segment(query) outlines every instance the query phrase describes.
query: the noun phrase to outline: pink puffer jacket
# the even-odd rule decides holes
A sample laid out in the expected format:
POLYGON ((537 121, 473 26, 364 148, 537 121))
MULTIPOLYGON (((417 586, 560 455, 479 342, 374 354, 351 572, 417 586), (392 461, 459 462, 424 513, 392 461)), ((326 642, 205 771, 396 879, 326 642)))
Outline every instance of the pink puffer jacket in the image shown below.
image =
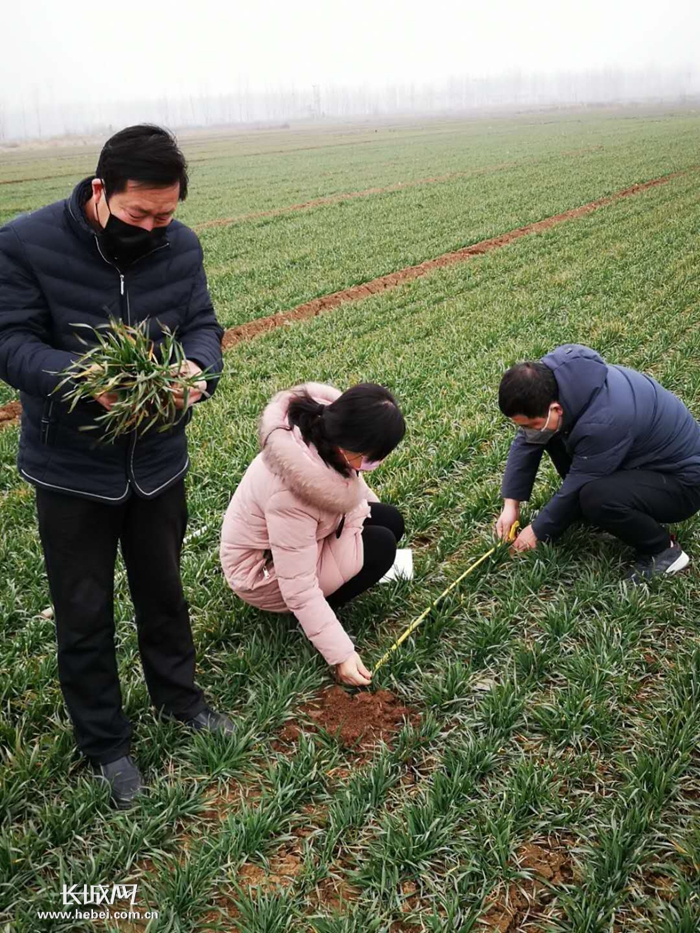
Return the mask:
POLYGON ((328 404, 340 396, 340 391, 328 385, 309 383, 277 394, 264 410, 259 427, 261 453, 251 462, 227 509, 222 528, 220 558, 227 581, 239 598, 261 609, 274 612, 293 611, 305 633, 330 665, 341 663, 351 655, 355 647, 325 598, 358 573, 363 564, 362 526, 370 511, 368 502, 379 501, 358 473, 347 479, 323 461, 314 447, 306 445, 297 426, 290 431, 287 413, 291 399, 302 389, 320 403, 328 404))

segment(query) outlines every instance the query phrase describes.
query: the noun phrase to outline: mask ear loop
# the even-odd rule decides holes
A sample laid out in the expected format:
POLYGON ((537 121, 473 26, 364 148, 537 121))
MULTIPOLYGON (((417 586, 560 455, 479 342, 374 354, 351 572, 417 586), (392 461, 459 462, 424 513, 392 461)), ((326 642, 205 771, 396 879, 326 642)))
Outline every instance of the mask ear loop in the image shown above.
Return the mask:
MULTIPOLYGON (((107 199, 106 186, 104 179, 100 178, 103 188, 103 192, 104 202, 107 207, 109 216, 112 216, 107 199)), ((102 228, 105 229, 106 225, 102 228)), ((99 216, 98 219, 99 222, 99 216)))

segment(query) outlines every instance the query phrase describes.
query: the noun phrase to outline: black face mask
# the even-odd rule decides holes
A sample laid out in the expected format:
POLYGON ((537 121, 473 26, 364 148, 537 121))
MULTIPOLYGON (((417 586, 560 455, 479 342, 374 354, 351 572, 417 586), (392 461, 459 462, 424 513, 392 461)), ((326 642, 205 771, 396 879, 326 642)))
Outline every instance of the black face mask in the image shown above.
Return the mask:
MULTIPOLYGON (((117 262, 128 264, 138 259, 164 243, 166 239, 166 227, 155 227, 150 231, 138 226, 127 223, 114 215, 110 209, 110 215, 106 224, 102 231, 101 239, 109 258, 113 259, 117 262)), ((105 203, 109 211, 109 207, 105 194, 105 203)))

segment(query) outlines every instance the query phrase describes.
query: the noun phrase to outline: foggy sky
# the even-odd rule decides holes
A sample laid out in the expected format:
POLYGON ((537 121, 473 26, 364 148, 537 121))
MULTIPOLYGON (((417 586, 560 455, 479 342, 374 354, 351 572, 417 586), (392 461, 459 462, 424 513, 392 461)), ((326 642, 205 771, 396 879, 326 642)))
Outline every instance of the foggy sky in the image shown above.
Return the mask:
POLYGON ((228 93, 246 86, 259 89, 319 83, 383 85, 390 82, 435 82, 453 75, 488 75, 515 69, 526 71, 585 71, 609 67, 636 69, 649 66, 675 68, 695 63, 700 35, 700 3, 696 0, 676 0, 663 5, 656 0, 463 0, 351 0, 172 0, 166 3, 150 3, 145 0, 19 0, 6 2, 2 18, 2 53, 0 57, 0 96, 8 107, 40 97, 64 102, 103 99, 139 99, 202 93, 228 93))

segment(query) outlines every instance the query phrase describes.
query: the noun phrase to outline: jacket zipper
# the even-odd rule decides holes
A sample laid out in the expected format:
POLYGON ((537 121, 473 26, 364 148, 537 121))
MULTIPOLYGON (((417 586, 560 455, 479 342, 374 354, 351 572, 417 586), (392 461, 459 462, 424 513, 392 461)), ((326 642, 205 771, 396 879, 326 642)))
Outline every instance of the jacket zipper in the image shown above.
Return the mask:
MULTIPOLYGON (((137 439, 137 433, 133 432, 130 442, 130 448, 127 454, 127 469, 130 481, 139 489, 133 471, 133 464, 137 439)), ((124 275, 120 273, 121 285, 125 292, 127 319, 127 323, 131 326, 131 320, 130 305, 128 291, 124 286, 124 275)), ((131 264, 132 266, 156 252, 162 249, 169 248, 170 243, 166 242, 140 257, 131 264)))
MULTIPOLYGON (((104 262, 113 267, 118 272, 120 283, 120 309, 122 321, 131 327, 131 319, 129 298, 125 283, 125 275, 115 263, 109 261, 104 255, 101 248, 98 236, 95 234, 95 240, 98 252, 104 262)), ((136 483, 131 466, 133 460, 136 442, 136 433, 134 432, 129 440, 129 444, 126 453, 126 460, 127 474, 129 478, 129 483, 136 483)), ((132 266, 143 259, 164 248, 168 248, 170 244, 166 242, 140 257, 131 264, 132 266)))
POLYGON ((120 278, 120 303, 122 320, 124 320, 124 312, 126 309, 126 321, 127 325, 131 326, 130 309, 128 299, 128 293, 125 294, 125 279, 124 274, 120 272, 119 274, 120 278))
POLYGON ((111 262, 105 257, 100 245, 99 239, 95 234, 95 240, 98 251, 101 257, 105 262, 116 270, 119 276, 120 284, 120 315, 123 322, 130 324, 127 305, 125 295, 126 291, 125 286, 125 276, 115 263, 111 262))
MULTIPOLYGON (((130 305, 128 291, 125 284, 125 275, 116 264, 108 260, 104 255, 101 248, 98 236, 95 234, 95 240, 98 251, 103 261, 114 268, 118 272, 120 283, 120 306, 121 318, 127 325, 131 326, 131 320, 130 305)), ((150 251, 137 259, 131 264, 132 266, 156 252, 164 248, 168 248, 170 244, 166 242, 150 251)))
POLYGON ((52 420, 52 416, 55 400, 51 399, 49 402, 48 410, 41 420, 41 443, 45 445, 48 441, 50 427, 52 420))

